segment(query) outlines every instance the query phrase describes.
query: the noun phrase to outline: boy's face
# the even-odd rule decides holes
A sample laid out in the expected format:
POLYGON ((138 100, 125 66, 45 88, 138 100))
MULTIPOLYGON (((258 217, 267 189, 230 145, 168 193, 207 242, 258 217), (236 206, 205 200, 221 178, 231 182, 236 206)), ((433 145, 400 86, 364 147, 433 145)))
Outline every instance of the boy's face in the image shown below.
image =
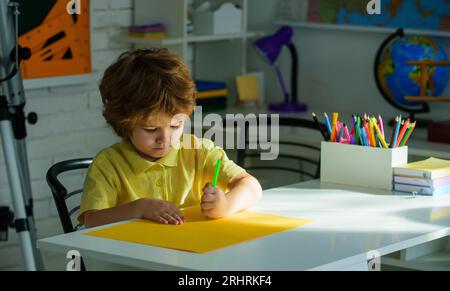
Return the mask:
POLYGON ((146 158, 152 160, 158 159, 164 157, 169 151, 172 145, 174 145, 178 143, 183 132, 184 122, 185 124, 186 115, 179 114, 172 117, 163 113, 160 113, 152 115, 144 121, 139 124, 133 129, 131 137, 131 142, 137 151, 146 158))

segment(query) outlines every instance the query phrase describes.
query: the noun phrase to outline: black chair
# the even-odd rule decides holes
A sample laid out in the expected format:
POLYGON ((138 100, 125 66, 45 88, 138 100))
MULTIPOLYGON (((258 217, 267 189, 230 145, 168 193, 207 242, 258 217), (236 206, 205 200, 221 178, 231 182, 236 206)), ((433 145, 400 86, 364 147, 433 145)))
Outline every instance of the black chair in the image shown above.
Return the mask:
POLYGON ((78 159, 68 160, 56 163, 47 171, 46 178, 48 184, 51 190, 62 226, 65 233, 69 233, 77 230, 80 225, 74 225, 71 218, 81 207, 78 205, 69 211, 66 201, 69 198, 82 193, 84 189, 79 189, 69 192, 65 186, 62 183, 59 176, 63 173, 76 170, 87 169, 92 162, 92 158, 84 158, 78 159))
MULTIPOLYGON (((246 137, 245 147, 237 150, 237 163, 244 168, 257 177, 260 170, 286 172, 290 172, 299 174, 298 182, 304 181, 308 179, 320 179, 320 147, 314 144, 302 142, 295 139, 289 141, 283 140, 284 136, 280 136, 280 152, 276 161, 262 161, 259 159, 261 154, 261 150, 253 150, 249 149, 249 127, 246 123, 244 135, 246 137), (294 167, 287 162, 277 163, 281 159, 289 159, 298 161, 298 165, 294 167), (282 146, 289 146, 295 149, 295 154, 291 153, 283 153, 282 146), (251 162, 254 158, 258 158, 257 165, 248 165, 247 162, 251 162), (303 168, 304 163, 309 165, 307 170, 303 168)), ((316 123, 312 120, 279 116, 279 123, 280 129, 284 128, 307 129, 312 130, 317 132, 317 140, 320 140, 322 137, 316 123)), ((268 118, 267 126, 271 126, 271 120, 268 118)), ((320 124, 321 128, 325 128, 325 124, 320 124)), ((263 185, 263 188, 268 188, 263 185)))
MULTIPOLYGON (((81 225, 79 224, 75 226, 74 225, 71 218, 80 208, 79 204, 69 211, 66 202, 69 198, 82 193, 84 189, 79 189, 69 192, 65 186, 62 183, 59 176, 63 173, 76 170, 87 169, 92 162, 92 158, 84 158, 80 159, 73 159, 59 162, 50 167, 46 175, 46 179, 54 198, 55 204, 57 209, 64 233, 68 233, 76 231, 81 225)), ((81 271, 87 271, 82 257, 80 258, 81 264, 81 271)))

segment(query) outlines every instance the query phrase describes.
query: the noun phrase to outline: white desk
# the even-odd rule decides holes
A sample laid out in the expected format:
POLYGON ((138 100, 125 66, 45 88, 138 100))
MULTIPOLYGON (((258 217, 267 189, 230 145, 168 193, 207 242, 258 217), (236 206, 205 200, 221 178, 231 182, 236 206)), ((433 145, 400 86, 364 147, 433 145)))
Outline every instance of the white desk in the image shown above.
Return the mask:
POLYGON ((64 257, 68 250, 78 250, 83 257, 133 267, 156 270, 320 270, 367 270, 367 252, 375 250, 384 255, 446 237, 450 234, 450 196, 440 197, 415 197, 389 195, 393 193, 359 188, 349 188, 341 185, 321 184, 318 180, 303 183, 265 191, 259 205, 251 210, 262 212, 315 220, 311 224, 291 230, 243 243, 205 254, 198 254, 100 238, 84 235, 82 231, 39 240, 38 247, 42 250, 61 253, 64 257))

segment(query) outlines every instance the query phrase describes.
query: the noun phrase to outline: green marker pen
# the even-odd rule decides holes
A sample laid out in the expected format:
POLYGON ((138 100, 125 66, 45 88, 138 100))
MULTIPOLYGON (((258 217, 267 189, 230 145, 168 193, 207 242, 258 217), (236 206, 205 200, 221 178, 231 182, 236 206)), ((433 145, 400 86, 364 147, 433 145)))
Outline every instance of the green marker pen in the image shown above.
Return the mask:
POLYGON ((212 187, 214 187, 215 189, 216 186, 219 172, 221 161, 219 158, 218 161, 217 161, 214 175, 212 183, 212 187))

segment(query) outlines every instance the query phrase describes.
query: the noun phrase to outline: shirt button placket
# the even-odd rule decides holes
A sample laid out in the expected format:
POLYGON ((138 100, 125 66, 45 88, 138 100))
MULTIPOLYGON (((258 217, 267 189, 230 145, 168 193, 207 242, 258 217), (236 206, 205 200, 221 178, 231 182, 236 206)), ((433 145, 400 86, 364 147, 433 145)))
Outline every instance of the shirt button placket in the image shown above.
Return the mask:
POLYGON ((161 179, 162 180, 161 174, 162 174, 161 172, 158 176, 158 177, 155 184, 156 184, 157 187, 161 187, 162 183, 161 179))

